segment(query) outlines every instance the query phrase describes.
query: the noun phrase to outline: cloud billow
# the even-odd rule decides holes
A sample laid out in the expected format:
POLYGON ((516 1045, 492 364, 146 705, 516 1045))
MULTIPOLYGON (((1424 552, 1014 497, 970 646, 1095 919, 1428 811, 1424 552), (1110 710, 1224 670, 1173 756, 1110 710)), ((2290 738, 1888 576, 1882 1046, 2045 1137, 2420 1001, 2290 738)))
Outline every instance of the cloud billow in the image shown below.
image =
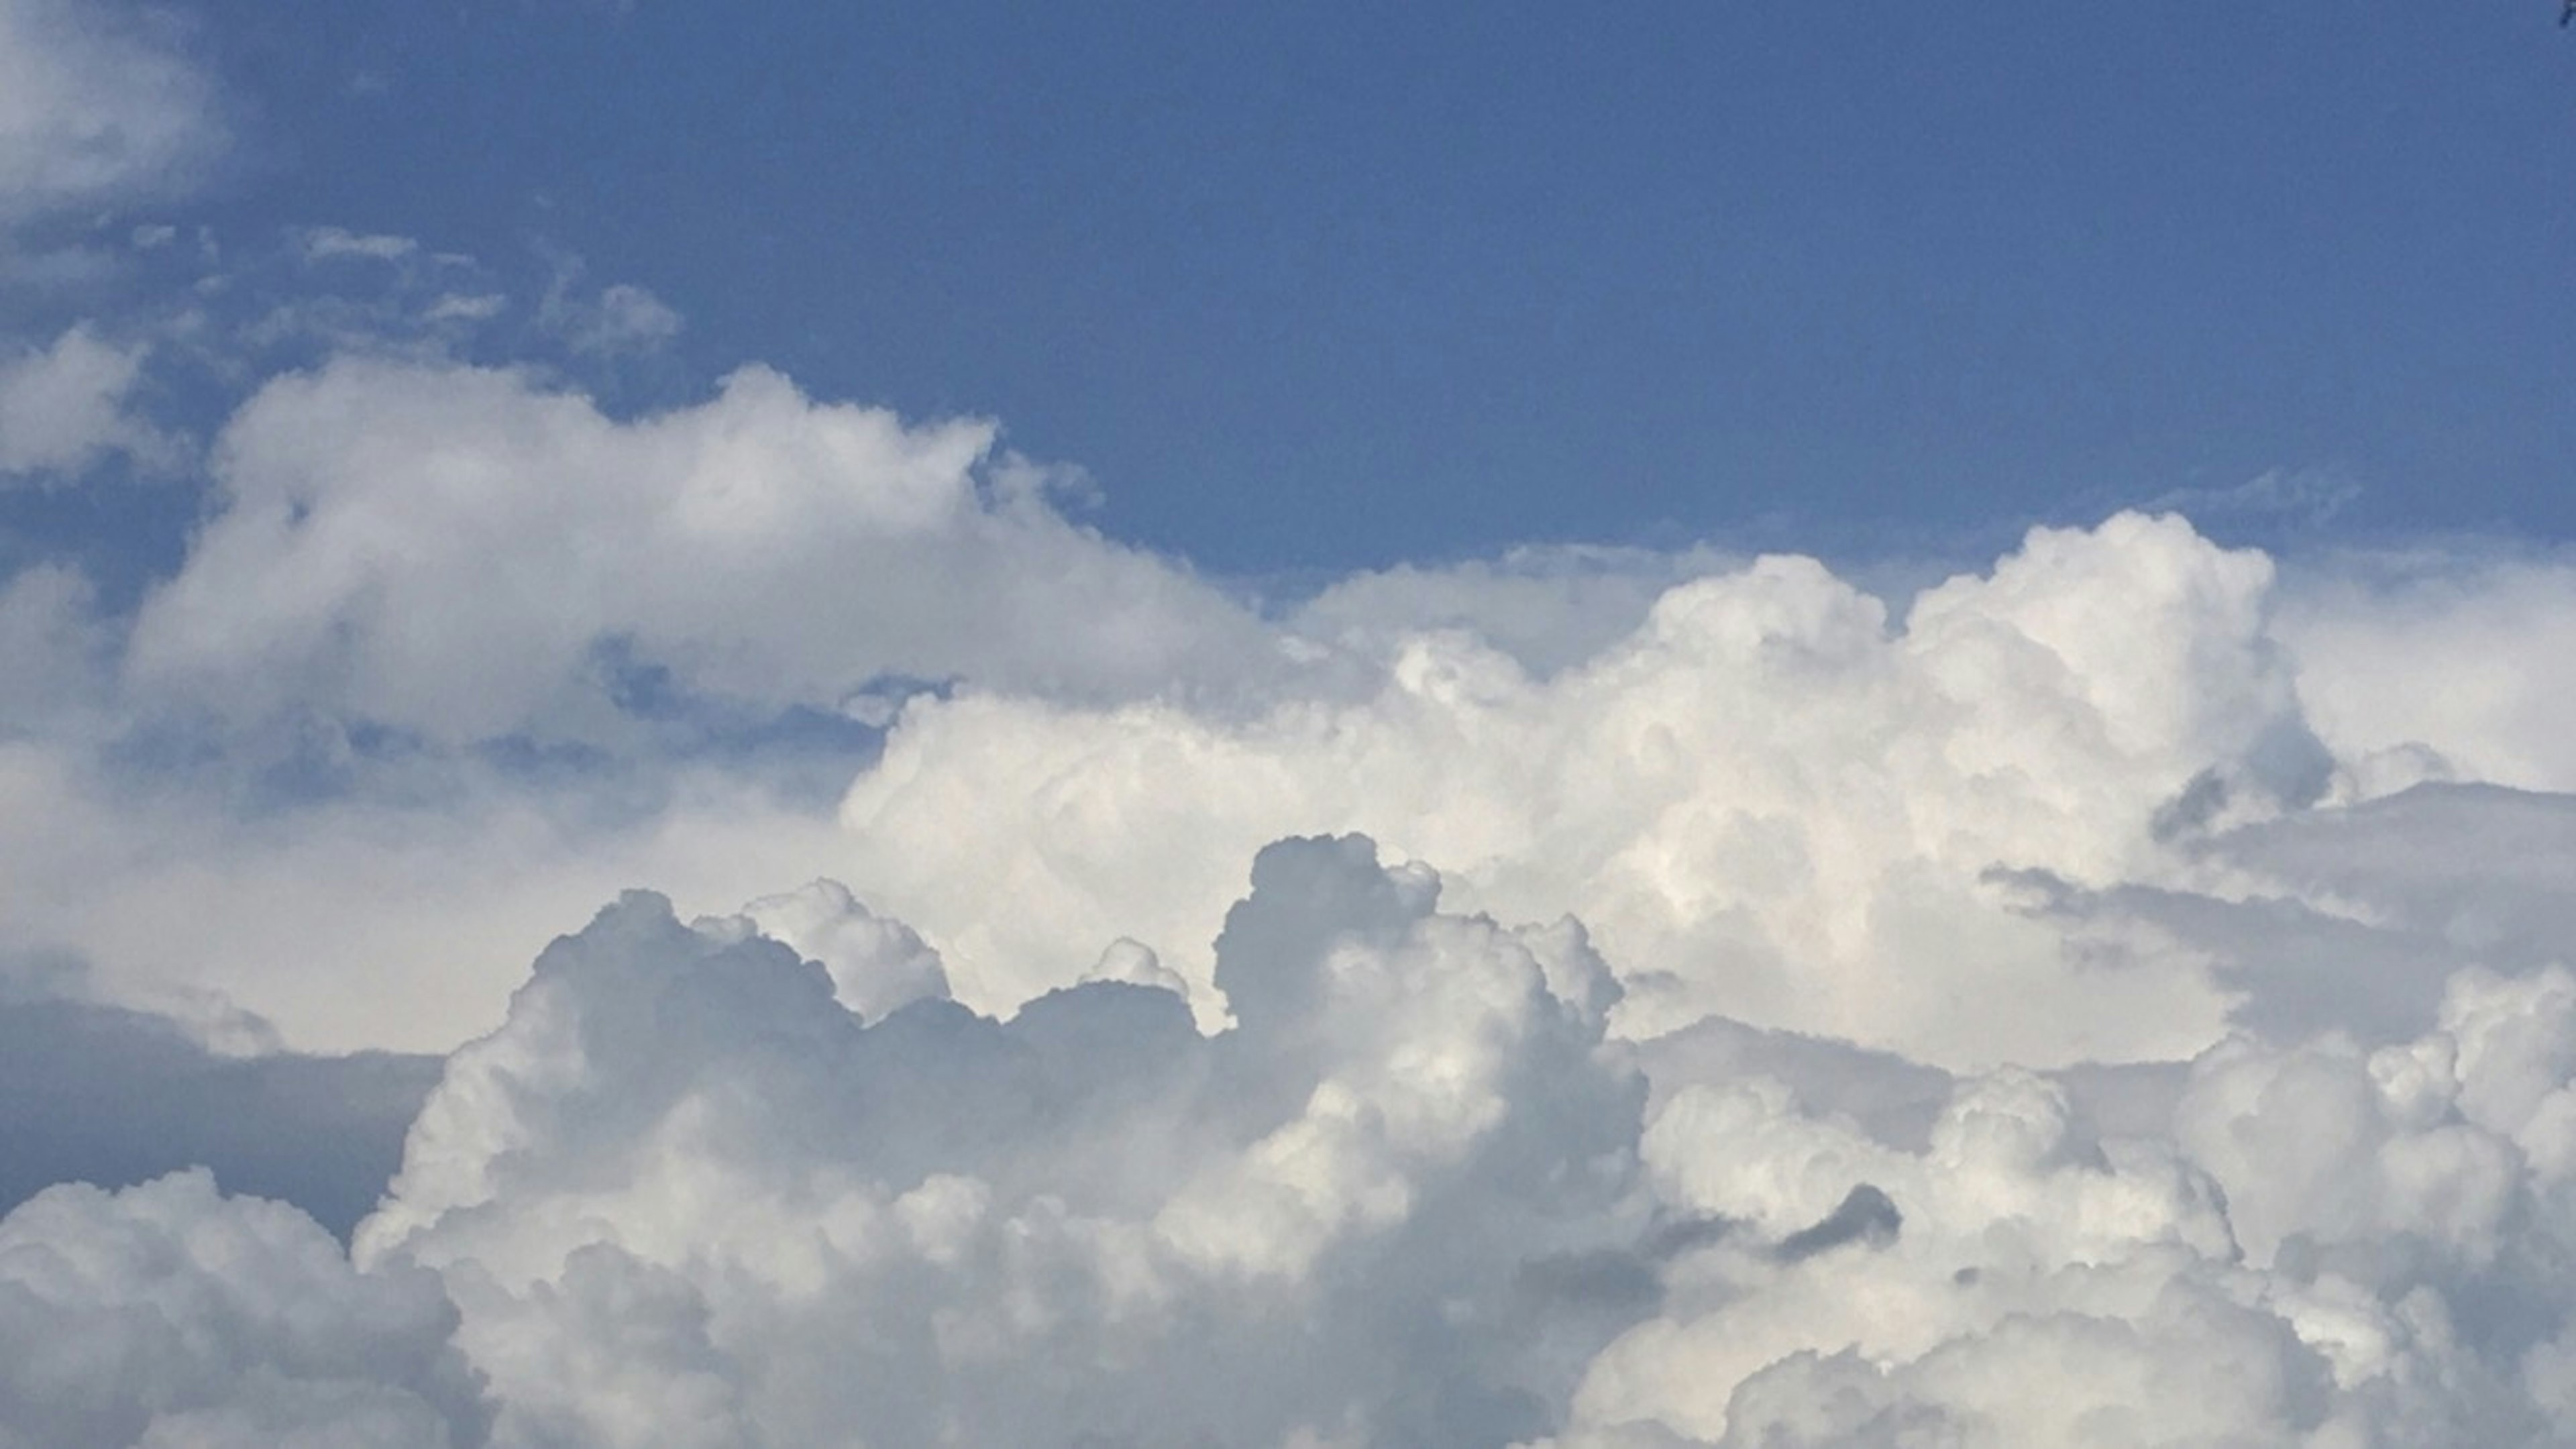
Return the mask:
MULTIPOLYGON (((2537 1445, 2576 1434, 2576 1000, 2561 889, 2576 802, 2460 780, 2456 760, 2544 759, 2510 710, 2369 717, 2352 675, 2384 660, 2318 649, 2375 615, 2170 516, 2034 531, 2015 552, 1893 607, 1819 562, 1523 558, 1506 572, 1393 572, 1299 611, 1265 611, 1085 530, 993 458, 990 429, 817 403, 757 370, 663 415, 618 419, 529 375, 418 359, 354 358, 264 386, 224 433, 215 510, 121 635, 64 576, 24 584, 5 638, 67 687, 0 757, 26 817, 101 821, 69 850, 7 847, 142 1001, 125 968, 154 905, 291 890, 347 916, 373 952, 398 898, 429 949, 611 874, 705 873, 686 921, 665 897, 632 893, 542 954, 503 1008, 497 982, 395 959, 378 976, 444 1008, 489 989, 499 1023, 442 1058, 228 1058, 136 1006, 35 993, 0 1022, 101 1044, 50 1168, 129 1186, 46 1190, 1 1221, 0 1334, 62 1342, 0 1392, 0 1427, 34 1442, 2537 1445), (113 757, 72 751, 82 718, 195 717, 218 760, 297 722, 406 735, 424 779, 469 787, 423 805, 366 776, 344 795, 269 817, 121 791, 113 757), (601 639, 660 687, 756 711, 885 706, 835 820, 791 813, 697 757, 660 758, 638 707, 593 674, 601 639), (676 782, 612 824, 473 763, 496 739, 554 739, 676 782), (249 1251, 152 1247, 250 1236, 301 1265, 293 1333, 261 1296, 281 1270, 249 1251), (250 1124, 116 1107, 192 1092, 250 1124)), ((249 1003, 300 1027, 327 997, 287 961, 249 1003)), ((342 995, 344 1029, 402 1028, 365 994, 342 995)))
POLYGON ((58 1339, 44 1374, 0 1383, 0 1425, 40 1442, 229 1443, 253 1431, 382 1444, 1136 1443, 1604 1445, 2178 1443, 2549 1445, 2576 1428, 2562 1383, 2576 1333, 2567 1196, 2576 1150, 2576 983, 2563 970, 2454 972, 2424 1030, 2403 1040, 2228 1038, 2197 1055, 2170 1090, 2118 1092, 2099 1074, 1998 1070, 1935 1078, 1850 1061, 1824 1039, 1737 1037, 1644 1052, 1607 1034, 1618 973, 1573 926, 1513 929, 1441 909, 1442 879, 1346 837, 1285 840, 1261 851, 1214 952, 1234 1024, 1208 1036, 1172 989, 1105 980, 1053 990, 998 1021, 928 993, 867 1018, 848 999, 923 978, 905 933, 829 890, 763 908, 843 953, 830 969, 731 917, 683 924, 659 896, 631 895, 543 954, 499 1030, 455 1053, 412 1126, 402 1168, 348 1255, 304 1215, 183 1175, 115 1194, 55 1188, 0 1221, 0 1335, 58 1339), (65 1337, 64 1315, 122 1301, 157 1305, 65 1337), (1871 1110, 1938 1093, 1919 1131, 1871 1110), (1842 1084, 1834 1107, 1790 1087, 1823 1066, 1842 1084), (231 1346, 219 1361, 164 1357, 209 1333, 231 1346), (167 1251, 152 1241, 231 1243, 247 1232, 267 1247, 167 1251), (287 1281, 311 1301, 274 1320, 287 1281), (174 1312, 210 1327, 171 1339, 174 1312))
MULTIPOLYGON (((100 217, 184 194, 221 160, 226 106, 166 15, 0 1, 0 275, 203 266, 170 312, 15 323, 0 341, 0 485, 12 505, 96 504, 119 459, 181 501, 167 560, 120 582, 12 536, 0 606, 0 1447, 1323 1445, 2542 1448, 2576 1442, 2576 736, 2576 570, 2543 550, 2265 556, 2158 512, 2032 530, 2003 555, 1902 595, 1808 556, 1556 546, 1368 572, 1271 598, 1086 524, 1081 475, 1011 454, 997 425, 820 399, 758 363, 654 407, 590 386, 696 335, 661 297, 558 258, 544 296, 415 238, 300 225, 258 279, 207 232, 146 225, 108 262, 100 217), (158 417, 186 366, 222 380, 220 417, 158 417)), ((2169 502, 2328 513, 2340 492, 2289 476, 2169 502)))

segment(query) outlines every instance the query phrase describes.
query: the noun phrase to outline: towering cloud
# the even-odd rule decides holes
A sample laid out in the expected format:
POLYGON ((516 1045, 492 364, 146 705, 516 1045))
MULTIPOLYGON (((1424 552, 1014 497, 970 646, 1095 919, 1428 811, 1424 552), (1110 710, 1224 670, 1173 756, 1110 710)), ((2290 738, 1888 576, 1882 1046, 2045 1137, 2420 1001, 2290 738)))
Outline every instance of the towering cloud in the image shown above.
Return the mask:
MULTIPOLYGON (((663 406, 605 384, 699 336, 654 292, 550 258, 551 286, 407 238, 316 223, 245 241, 134 214, 196 186, 228 147, 227 108, 181 19, 157 7, 0 0, 0 748, 0 1449, 1234 1446, 2540 1449, 2576 1442, 2576 805, 2576 573, 2546 549, 2262 555, 2164 513, 2045 528, 1916 592, 1810 557, 1548 545, 1265 593, 1088 527, 1080 474, 1017 457, 990 419, 919 419, 817 396, 757 363, 663 406), (122 470, 156 476, 147 503, 94 486, 122 470)), ((2178 501, 2330 513, 2341 495, 2270 481, 2178 501)))
POLYGON ((1050 993, 1002 1024, 928 1001, 869 1024, 837 1005, 824 970, 721 920, 683 927, 657 897, 632 896, 542 957, 502 1031, 459 1052, 421 1115, 390 1199, 357 1238, 362 1265, 427 1264, 444 1274, 465 1314, 459 1341, 493 1385, 506 1444, 987 1443, 1349 1440, 1496 1443, 1543 1429, 1603 1327, 1634 1307, 1635 1157, 1642 1083, 1600 1048, 1603 968, 1575 930, 1515 931, 1434 911, 1435 876, 1381 866, 1364 839, 1286 841, 1263 852, 1217 951, 1241 1025, 1207 1040, 1168 991, 1105 981, 1050 993))
POLYGON ((1228 896, 1228 861, 1284 830, 1363 830, 1412 856, 1444 863, 1459 901, 1515 920, 1579 914, 1626 972, 1620 1031, 1650 1037, 1713 1012, 1896 1047, 1947 1062, 2040 1062, 2185 1053, 2210 1040, 2229 1003, 2196 959, 2141 953, 2118 972, 2071 969, 2062 925, 2036 917, 1998 872, 2029 868, 2092 885, 2179 878, 2188 842, 2316 800, 2333 784, 2333 762, 2302 721, 2292 663, 2265 630, 2269 561, 2209 544, 2178 519, 2122 516, 2091 532, 2042 530, 1986 576, 1956 578, 1916 598, 1902 619, 1809 559, 1769 558, 1666 590, 1634 631, 1544 679, 1466 631, 1405 634, 1389 643, 1378 688, 1350 703, 1307 697, 1246 717, 1161 702, 1099 708, 994 694, 917 702, 843 805, 851 878, 940 943, 963 1000, 1000 1009, 1061 977, 1063 942, 1133 934, 1197 984, 1208 980, 1204 943, 1228 896), (1019 904, 1008 914, 982 908, 997 893, 1019 904))

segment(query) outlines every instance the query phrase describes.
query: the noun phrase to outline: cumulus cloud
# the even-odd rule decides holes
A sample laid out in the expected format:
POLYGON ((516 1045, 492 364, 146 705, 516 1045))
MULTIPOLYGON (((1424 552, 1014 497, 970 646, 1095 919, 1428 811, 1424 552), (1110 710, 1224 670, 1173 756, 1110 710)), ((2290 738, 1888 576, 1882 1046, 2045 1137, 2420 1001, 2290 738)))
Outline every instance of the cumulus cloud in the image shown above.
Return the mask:
POLYGON ((0 741, 0 877, 12 883, 0 939, 73 950, 90 961, 100 1000, 159 1008, 174 983, 217 992, 273 1023, 285 1043, 307 1051, 348 1052, 376 1048, 442 1053, 496 1025, 528 959, 579 910, 639 879, 658 882, 696 913, 728 913, 814 871, 836 835, 828 810, 781 798, 766 782, 704 769, 680 772, 635 807, 574 787, 553 792, 504 771, 433 769, 417 779, 398 771, 387 791, 419 789, 426 800, 363 792, 287 807, 244 811, 219 790, 150 789, 51 744, 0 741))
POLYGON ((2289 1046, 2234 1039, 2198 1059, 2172 1115, 2153 1136, 2105 1135, 2059 1086, 2012 1072, 1963 1081, 1920 1150, 1891 1148, 1763 1078, 1686 1088, 1648 1129, 1644 1157, 1669 1195, 1694 1210, 1749 1224, 1754 1242, 1842 1205, 1781 1243, 1803 1245, 1839 1223, 1821 1251, 1757 1253, 1723 1236, 1668 1271, 1669 1301, 1592 1362, 1563 1444, 2542 1444, 2570 1429, 2549 1383, 2568 1325, 2562 1125, 2569 1079, 2568 978, 2562 970, 2517 980, 2469 970, 2454 979, 2433 1032, 2369 1053, 2333 1037, 2289 1046))
MULTIPOLYGON (((2570 1175, 2576 1173, 2575 807, 2546 643, 2576 627, 2576 598, 2550 558, 2275 561, 2159 515, 2035 532, 1991 565, 1884 597, 1814 558, 1559 548, 1368 574, 1265 603, 1079 524, 1064 478, 1000 451, 995 427, 818 401, 756 366, 690 405, 620 414, 557 376, 304 328, 327 355, 256 386, 219 435, 203 522, 129 615, 67 563, 40 562, 0 584, 0 1099, 0 1341, 45 1351, 0 1381, 0 1443, 1739 1445, 2555 1445, 2576 1434, 2570 1175), (524 966, 576 906, 631 894, 524 966), (450 1056, 298 1056, 395 1045, 450 1056)), ((0 381, 35 401, 0 445, 63 472, 123 447, 142 351, 75 327, 0 381)), ((465 328, 494 314, 480 273, 399 240, 320 229, 297 238, 304 261, 398 276, 407 316, 465 328)), ((677 325, 646 293, 540 318, 574 354, 649 347, 677 325)))
POLYGON ((464 1313, 458 1341, 494 1386, 500 1443, 973 1442, 1500 1442, 1542 1428, 1601 1328, 1599 1308, 1547 1264, 1624 1247, 1642 1083, 1601 1050, 1596 960, 1578 935, 1438 914, 1429 871, 1381 865, 1363 839, 1285 841, 1263 852, 1217 951, 1241 1024, 1210 1040, 1168 991, 1104 981, 1050 994, 1002 1024, 927 1000, 870 1023, 841 1008, 821 967, 720 921, 684 928, 657 897, 632 896, 542 957, 501 1031, 459 1052, 421 1114, 385 1208, 359 1230, 361 1264, 423 1263, 443 1273, 464 1313))
POLYGON ((2466 779, 2539 790, 2576 791, 2576 744, 2562 724, 2576 697, 2576 566, 2561 558, 2470 549, 2338 561, 2284 591, 2276 632, 2300 660, 2301 696, 2317 731, 2385 790, 2428 779, 2466 779))
POLYGON ((1810 559, 1770 557, 1668 588, 1631 632, 1545 678, 1462 630, 1408 633, 1389 644, 1377 688, 1352 703, 1308 696, 1247 716, 1158 701, 1091 707, 992 691, 916 701, 844 803, 846 873, 940 945, 962 1000, 997 1009, 1061 979, 1060 941, 1134 936, 1200 990, 1210 984, 1204 946, 1228 895, 1224 861, 1285 830, 1360 830, 1446 868, 1460 902, 1518 920, 1578 914, 1629 972, 1621 1032, 1648 1037, 1715 1013, 1898 1048, 1939 1062, 2047 1061, 2185 1054, 2212 1038, 2230 1002, 2197 961, 2141 955, 2119 971, 2080 969, 2060 928, 2024 909, 1990 876, 1995 867, 2041 867, 2081 883, 2156 879, 2178 866, 2178 842, 2303 805, 2328 787, 2333 762, 2304 725, 2290 662, 2265 631, 2271 563, 2209 544, 2178 519, 2122 516, 2093 531, 2040 530, 1989 574, 1957 577, 1917 597, 1901 617, 1810 559), (981 907, 997 894, 1020 904, 1002 916, 981 907))
POLYGON ((43 1377, 0 1385, 0 1422, 43 1443, 64 1424, 175 1443, 296 1430, 335 1442, 643 1445, 813 1442, 1632 1445, 2546 1445, 2576 1432, 2563 1369, 2575 1356, 2576 976, 2456 966, 2423 1030, 2388 1042, 2240 1032, 2151 1075, 2004 1068, 1959 1074, 1719 1019, 1636 1048, 1608 1034, 1623 972, 1572 922, 1516 928, 1443 908, 1444 880, 1346 836, 1264 848, 1213 952, 1233 1022, 1210 1035, 1168 989, 1102 980, 1049 992, 999 1021, 940 998, 920 938, 828 883, 685 925, 659 896, 630 895, 542 954, 498 1030, 453 1054, 410 1129, 400 1172, 345 1259, 316 1224, 187 1176, 114 1195, 57 1188, 0 1224, 0 1280, 36 1281, 35 1298, 0 1296, 0 1330, 59 1336, 67 1304, 147 1302, 57 1349, 43 1377), (235 1350, 217 1366, 177 1358, 158 1324, 178 1314, 235 1350), (852 1008, 853 990, 894 979, 915 993, 877 1016, 852 1008))
POLYGON ((112 1194, 77 1185, 52 1188, 0 1219, 0 1443, 27 1445, 246 1446, 252 1444, 367 1445, 390 1449, 432 1449, 481 1442, 488 1417, 473 1375, 449 1342, 457 1315, 432 1275, 402 1266, 361 1274, 312 1220, 278 1203, 221 1195, 201 1171, 170 1177, 112 1194))
POLYGON ((1050 505, 1043 473, 993 456, 994 429, 972 419, 911 425, 882 410, 812 403, 775 372, 746 368, 701 405, 627 422, 519 373, 347 357, 269 385, 239 411, 217 444, 218 506, 182 569, 146 602, 134 630, 129 670, 136 686, 247 724, 310 709, 454 743, 525 732, 584 738, 610 730, 621 700, 658 684, 773 711, 796 705, 834 711, 886 676, 939 680, 967 673, 992 684, 1103 698, 1152 690, 1177 675, 1221 680, 1257 667, 1270 642, 1243 611, 1182 569, 1073 525, 1050 505))
POLYGON ((643 287, 620 283, 605 288, 594 302, 578 304, 560 298, 551 303, 546 320, 558 329, 575 352, 602 356, 649 351, 668 345, 682 330, 683 322, 679 313, 643 287))

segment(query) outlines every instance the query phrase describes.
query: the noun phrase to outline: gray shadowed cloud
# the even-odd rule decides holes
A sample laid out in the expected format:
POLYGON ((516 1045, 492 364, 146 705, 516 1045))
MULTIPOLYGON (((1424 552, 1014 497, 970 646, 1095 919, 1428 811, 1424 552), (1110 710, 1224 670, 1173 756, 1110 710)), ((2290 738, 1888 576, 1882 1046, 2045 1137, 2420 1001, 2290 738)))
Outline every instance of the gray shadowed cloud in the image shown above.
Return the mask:
POLYGON ((1781 1240, 1772 1251, 1780 1261, 1792 1264, 1858 1241, 1879 1249, 1897 1241, 1903 1221, 1901 1212, 1884 1191, 1866 1182, 1855 1185, 1836 1208, 1822 1220, 1781 1240))
POLYGON ((117 1189, 193 1166, 209 1167, 225 1191, 291 1202, 343 1239, 375 1205, 401 1158, 403 1136, 442 1069, 439 1058, 374 1052, 338 1057, 285 1054, 233 1057, 211 1053, 173 1021, 149 1013, 69 998, 0 999, 0 1213, 54 1183, 76 1181, 117 1189))

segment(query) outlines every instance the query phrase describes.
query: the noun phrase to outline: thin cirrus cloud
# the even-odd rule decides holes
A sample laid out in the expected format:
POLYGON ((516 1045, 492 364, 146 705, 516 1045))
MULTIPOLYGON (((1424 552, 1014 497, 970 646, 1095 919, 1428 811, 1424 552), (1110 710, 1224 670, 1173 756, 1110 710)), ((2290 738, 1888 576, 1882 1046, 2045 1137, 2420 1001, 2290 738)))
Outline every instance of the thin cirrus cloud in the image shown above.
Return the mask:
MULTIPOLYGON (((123 592, 36 541, 14 545, 0 615, 0 1446, 1118 1444, 2544 1446, 2576 1439, 2576 978, 2569 974, 2576 762, 2557 726, 2576 576, 2550 555, 2464 549, 2270 558, 2157 512, 2044 529, 1921 590, 1874 590, 1812 557, 1564 546, 1386 568, 1265 595, 1085 524, 1079 476, 1012 456, 989 419, 904 419, 746 365, 699 398, 618 407, 562 368, 668 346, 680 314, 631 285, 525 304, 476 264, 401 238, 312 226, 287 242, 309 304, 182 334, 94 318, 16 338, 0 382, 0 465, 54 500, 158 455, 197 510, 167 565, 123 592), (243 374, 202 460, 155 452, 154 371, 181 354, 243 374), (494 355, 513 316, 551 328, 555 362, 494 355), (259 348, 290 334, 311 356, 263 371, 259 348)), ((159 24, 0 0, 0 225, 180 191, 220 142, 219 99, 159 24)))

